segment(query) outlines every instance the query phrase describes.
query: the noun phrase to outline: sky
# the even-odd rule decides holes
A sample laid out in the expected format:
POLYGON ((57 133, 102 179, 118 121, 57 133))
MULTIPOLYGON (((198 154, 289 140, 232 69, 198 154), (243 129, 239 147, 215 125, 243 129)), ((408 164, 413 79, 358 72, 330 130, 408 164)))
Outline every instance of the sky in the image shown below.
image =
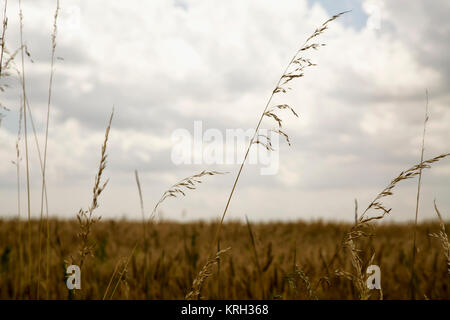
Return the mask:
MULTIPOLYGON (((354 202, 356 198, 361 211, 398 174, 419 162, 425 110, 427 88, 429 93, 429 114, 425 142, 425 160, 450 151, 450 26, 448 1, 392 1, 370 0, 356 1, 270 0, 222 1, 197 0, 108 1, 62 1, 57 23, 58 29, 48 142, 47 185, 50 216, 74 218, 79 209, 89 206, 107 120, 114 106, 114 117, 108 144, 108 164, 103 176, 110 181, 101 198, 97 214, 106 219, 120 218, 141 219, 134 169, 139 171, 147 217, 164 191, 183 178, 205 170, 217 170, 228 174, 205 177, 195 190, 186 192, 186 197, 169 199, 160 206, 160 217, 182 221, 216 219, 221 216, 239 167, 239 163, 173 163, 174 132, 194 133, 195 123, 201 123, 203 131, 212 130, 226 136, 227 130, 250 130, 254 128, 277 81, 292 56, 315 29, 337 12, 352 10, 329 24, 329 29, 316 40, 327 45, 305 53, 317 66, 306 69, 304 77, 289 83, 291 90, 276 97, 274 103, 286 103, 295 108, 298 118, 281 109, 284 130, 289 134, 291 146, 281 139, 274 154, 278 160, 276 174, 261 175, 261 163, 245 165, 225 219, 241 219, 247 215, 252 221, 289 220, 316 220, 351 221, 354 217, 354 202)), ((27 94, 41 147, 44 141, 51 56, 51 38, 56 1, 23 1, 23 37, 31 56, 24 59, 27 94)), ((0 80, 10 85, 1 95, 0 102, 10 110, 3 110, 0 131, 0 217, 18 216, 16 169, 14 165, 21 92, 18 80, 13 71, 11 78, 0 80)), ((419 219, 434 219, 433 199, 445 217, 450 218, 450 159, 445 159, 423 172, 419 219)), ((406 221, 414 219, 417 187, 417 179, 400 183, 385 203, 393 208, 386 221, 406 221)), ((31 215, 36 218, 40 215, 41 175, 34 139, 29 128, 31 192, 31 215)), ((20 45, 17 1, 8 1, 6 45, 11 52, 20 45)), ((26 216, 25 161, 21 160, 21 216, 26 216)), ((262 128, 274 128, 273 120, 264 118, 262 128)), ((257 152, 264 146, 252 145, 257 152)), ((23 136, 20 146, 24 156, 23 136)), ((20 55, 15 63, 20 68, 20 55)))

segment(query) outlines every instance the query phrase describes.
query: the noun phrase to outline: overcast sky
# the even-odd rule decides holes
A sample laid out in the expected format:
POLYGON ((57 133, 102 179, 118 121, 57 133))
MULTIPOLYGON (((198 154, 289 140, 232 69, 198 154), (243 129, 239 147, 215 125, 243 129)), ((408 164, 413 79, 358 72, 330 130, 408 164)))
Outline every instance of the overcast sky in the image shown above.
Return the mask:
MULTIPOLYGON (((221 215, 239 165, 176 165, 171 161, 172 133, 178 128, 193 132, 194 121, 202 121, 203 129, 250 129, 254 127, 277 80, 290 58, 313 30, 338 11, 353 10, 331 24, 320 40, 328 45, 309 55, 318 66, 307 70, 304 78, 291 82, 292 89, 280 102, 292 104, 300 118, 285 116, 284 129, 289 133, 292 146, 280 141, 278 174, 269 176, 261 175, 257 164, 245 167, 229 210, 229 218, 248 217, 253 220, 329 219, 353 220, 355 197, 362 209, 399 173, 419 162, 425 103, 425 89, 429 90, 430 119, 427 127, 425 159, 450 151, 450 19, 450 3, 446 1, 305 1, 249 1, 173 0, 131 1, 62 1, 58 25, 56 56, 63 58, 56 60, 49 139, 47 179, 50 214, 68 218, 75 216, 79 208, 88 206, 106 124, 113 105, 115 112, 108 148, 108 166, 103 174, 111 180, 101 199, 98 214, 106 218, 140 218, 139 200, 134 175, 135 168, 140 174, 147 214, 165 190, 180 179, 205 169, 231 172, 222 176, 206 177, 203 184, 184 198, 170 199, 160 207, 166 219, 216 219, 221 215)), ((28 97, 42 144, 45 124, 53 16, 57 1, 23 1, 24 37, 34 63, 26 59, 25 71, 28 97)), ((20 92, 17 78, 8 80, 11 87, 1 93, 1 103, 8 107, 0 129, 0 216, 17 216, 16 172, 13 164, 20 106, 20 92)), ((433 202, 434 197, 443 214, 450 218, 450 160, 445 160, 424 172, 420 216, 434 219, 433 202)), ((388 202, 394 208, 388 221, 413 219, 417 184, 416 180, 402 183, 388 202)), ((33 140, 30 135, 32 216, 38 217, 40 204, 40 173, 33 140)), ((8 1, 7 47, 12 50, 19 46, 17 1, 8 1)), ((22 209, 26 208, 24 166, 22 161, 22 209)), ((269 128, 273 123, 265 119, 263 126, 269 128)))

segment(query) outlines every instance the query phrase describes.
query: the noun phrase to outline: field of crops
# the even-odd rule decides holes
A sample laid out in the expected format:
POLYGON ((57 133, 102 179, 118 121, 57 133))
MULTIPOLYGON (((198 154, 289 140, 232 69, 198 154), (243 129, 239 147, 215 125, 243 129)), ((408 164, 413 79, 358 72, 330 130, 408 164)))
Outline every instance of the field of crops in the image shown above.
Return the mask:
MULTIPOLYGON (((51 245, 49 274, 46 279, 45 260, 47 255, 42 254, 39 298, 68 299, 183 299, 192 289, 193 282, 204 265, 217 224, 200 222, 187 224, 164 222, 148 225, 145 238, 142 223, 122 221, 99 221, 92 233, 93 250, 81 270, 81 290, 68 290, 65 281, 66 266, 78 256, 79 243, 77 221, 50 220, 51 245)), ((224 224, 220 243, 221 249, 230 248, 210 270, 211 275, 202 283, 200 299, 359 299, 359 293, 352 278, 355 272, 349 250, 340 246, 351 225, 314 222, 251 224, 229 222, 224 224)), ((413 225, 381 225, 370 229, 372 235, 357 244, 366 270, 371 254, 375 254, 372 264, 380 265, 383 299, 411 299, 410 281, 413 225)), ((18 229, 27 227, 25 222, 1 220, 0 225, 0 299, 37 298, 37 281, 39 269, 38 257, 39 245, 37 240, 32 241, 32 257, 30 261, 20 243, 26 243, 26 234, 18 229), (24 239, 19 242, 20 233, 24 239)), ((438 240, 428 235, 439 230, 439 224, 423 224, 418 227, 415 297, 419 299, 450 299, 450 280, 444 255, 438 240)), ((32 223, 32 239, 37 239, 38 222, 32 223)), ((370 290, 370 299, 380 299, 380 290, 370 290)))

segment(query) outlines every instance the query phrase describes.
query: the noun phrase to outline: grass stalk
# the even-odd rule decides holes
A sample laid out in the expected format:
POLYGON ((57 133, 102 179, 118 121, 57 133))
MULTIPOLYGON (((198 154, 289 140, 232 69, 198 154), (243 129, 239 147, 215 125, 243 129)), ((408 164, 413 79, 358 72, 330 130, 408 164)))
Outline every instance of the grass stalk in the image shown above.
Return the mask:
MULTIPOLYGON (((281 128, 281 119, 269 109, 274 96, 279 93, 286 93, 286 88, 282 87, 295 78, 303 77, 303 69, 307 67, 315 65, 308 60, 298 55, 302 52, 311 49, 317 49, 324 44, 315 43, 309 44, 309 41, 323 33, 327 28, 328 23, 336 19, 340 16, 349 11, 345 11, 335 15, 322 24, 304 43, 297 51, 291 59, 277 82, 274 89, 270 95, 256 125, 253 136, 250 140, 246 150, 244 158, 240 166, 229 195, 217 229, 215 237, 212 243, 212 248, 215 247, 219 237, 223 223, 238 182, 252 145, 256 143, 261 143, 259 139, 259 129, 264 118, 266 117, 273 118, 281 128), (299 67, 292 71, 288 72, 293 65, 299 65, 299 67), (301 63, 307 63, 304 65, 301 63)), ((287 105, 279 105, 274 108, 288 108, 296 115, 297 115, 293 109, 287 105)), ((279 129, 279 133, 286 137, 287 142, 289 143, 289 139, 287 135, 279 129)), ((271 145, 269 140, 266 149, 271 150, 271 145)))
POLYGON ((22 72, 21 70, 22 80, 21 82, 22 86, 23 112, 24 126, 25 154, 26 172, 26 179, 27 201, 28 234, 28 267, 29 271, 28 278, 30 288, 29 297, 31 297, 32 274, 33 266, 32 252, 31 233, 31 207, 30 184, 29 154, 28 145, 28 136, 26 108, 26 99, 27 101, 25 78, 25 71, 24 54, 25 49, 23 39, 23 15, 21 3, 21 0, 19 0, 19 26, 20 40, 21 62, 22 72))
MULTIPOLYGON (((414 228, 413 235, 412 262, 411 260, 411 274, 410 285, 411 299, 415 299, 415 292, 416 288, 415 283, 415 262, 417 251, 417 247, 416 243, 417 239, 417 229, 419 210, 419 206, 421 186, 422 172, 422 167, 419 170, 418 180, 416 201, 415 214, 414 228)), ((425 116, 424 120, 423 129, 421 149, 421 155, 420 162, 423 163, 425 145, 426 127, 429 118, 428 111, 428 104, 429 100, 428 95, 428 90, 426 90, 426 101, 425 116)))
POLYGON ((434 207, 435 211, 438 216, 439 219, 440 229, 439 233, 430 234, 430 236, 434 237, 440 240, 447 266, 447 273, 450 280, 450 241, 449 241, 445 226, 445 222, 436 204, 436 201, 434 201, 434 207))
POLYGON ((80 231, 78 235, 81 240, 81 244, 79 254, 79 261, 78 265, 81 270, 88 255, 92 255, 93 251, 94 245, 90 243, 90 236, 93 225, 101 219, 101 217, 94 217, 94 212, 99 206, 98 201, 101 194, 107 185, 109 180, 107 180, 103 183, 101 183, 102 179, 102 175, 107 163, 107 158, 106 149, 114 113, 114 109, 110 116, 105 133, 104 141, 101 150, 101 156, 98 170, 95 178, 91 203, 87 210, 81 209, 77 215, 80 231))
POLYGON ((8 21, 7 14, 7 0, 5 0, 3 11, 2 30, 1 40, 0 49, 0 78, 2 74, 3 63, 3 59, 5 47, 5 37, 7 26, 8 21))
POLYGON ((263 281, 261 264, 260 263, 257 252, 256 245, 253 232, 249 221, 247 215, 245 217, 248 231, 251 242, 252 249, 258 273, 258 279, 261 287, 262 293, 262 299, 266 299, 265 289, 263 281))
POLYGON ((21 195, 20 172, 20 148, 21 132, 23 116, 23 111, 21 107, 19 109, 19 116, 18 131, 17 138, 15 146, 16 150, 16 159, 13 163, 16 167, 16 173, 17 195, 17 201, 18 223, 18 235, 19 257, 19 268, 17 271, 17 281, 16 283, 17 287, 16 291, 15 298, 19 298, 22 292, 22 278, 21 273, 23 269, 23 245, 22 232, 21 209, 21 195))
MULTIPOLYGON (((53 32, 51 36, 52 42, 51 58, 50 75, 48 91, 46 126, 44 146, 44 150, 42 174, 41 201, 40 216, 39 249, 39 260, 37 294, 37 299, 39 299, 41 274, 40 270, 41 252, 41 226, 43 218, 44 204, 44 190, 46 190, 46 169, 47 159, 48 137, 50 114, 52 92, 52 88, 54 72, 54 65, 56 44, 57 26, 57 20, 60 7, 59 4, 59 0, 56 0, 56 8, 54 16, 53 28, 53 32)), ((46 206, 46 283, 48 284, 49 277, 50 253, 50 231, 48 213, 48 200, 45 196, 46 206)), ((47 289, 47 299, 49 297, 47 289)))
POLYGON ((142 217, 143 231, 144 242, 146 242, 146 233, 147 235, 146 228, 146 222, 145 215, 144 204, 143 200, 142 193, 141 185, 139 177, 138 172, 139 171, 135 170, 135 178, 138 190, 138 194, 139 196, 141 213, 142 217))
POLYGON ((147 222, 145 217, 144 200, 143 202, 142 190, 138 172, 139 171, 135 170, 135 178, 138 190, 139 199, 142 218, 143 236, 143 240, 144 244, 143 246, 144 256, 144 280, 145 286, 147 283, 147 278, 148 256, 148 249, 147 228, 147 222))

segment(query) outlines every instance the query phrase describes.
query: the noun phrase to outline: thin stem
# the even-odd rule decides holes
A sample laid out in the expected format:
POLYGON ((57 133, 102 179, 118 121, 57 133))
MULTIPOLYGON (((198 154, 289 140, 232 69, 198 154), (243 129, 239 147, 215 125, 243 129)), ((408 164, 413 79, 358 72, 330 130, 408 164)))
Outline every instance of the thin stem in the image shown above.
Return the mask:
POLYGON ((7 0, 5 0, 3 16, 3 20, 2 24, 3 26, 2 30, 1 43, 0 62, 0 76, 1 78, 2 70, 3 58, 4 52, 5 40, 5 36, 7 25, 7 21, 8 21, 6 13, 7 9, 7 0))
POLYGON ((142 194, 141 184, 140 183, 138 172, 139 171, 135 170, 135 177, 137 185, 139 198, 140 200, 141 216, 142 214, 143 225, 144 241, 146 241, 146 223, 144 206, 142 194))
POLYGON ((23 104, 24 129, 25 141, 26 168, 26 175, 27 197, 27 204, 28 226, 28 246, 29 282, 31 287, 32 271, 32 260, 31 237, 31 211, 30 188, 29 160, 28 147, 27 120, 26 111, 26 91, 25 78, 24 55, 23 32, 23 17, 21 5, 21 0, 19 0, 20 39, 21 47, 22 84, 23 104))
MULTIPOLYGON (((37 136, 37 133, 32 114, 30 106, 28 99, 25 99, 25 101, 28 113, 31 126, 33 133, 35 143, 39 161, 41 172, 43 175, 43 163, 42 159, 41 150, 37 136)), ((40 274, 40 270, 41 244, 41 221, 40 219, 39 228, 39 255, 38 274, 40 274)), ((46 185, 44 185, 44 190, 45 200, 47 211, 48 209, 48 201, 46 185)), ((19 70, 19 73, 20 78, 22 74, 19 70)), ((21 78, 21 84, 23 83, 21 78)))
MULTIPOLYGON (((54 61, 56 45, 57 24, 57 20, 60 7, 59 6, 59 0, 57 0, 57 4, 54 19, 52 38, 51 64, 50 71, 50 75, 48 93, 47 115, 46 122, 46 129, 44 147, 44 152, 42 172, 41 206, 40 215, 40 226, 43 218, 44 200, 44 195, 45 193, 46 211, 46 224, 47 228, 46 251, 46 282, 48 285, 49 273, 49 260, 50 256, 49 253, 50 249, 49 238, 49 230, 48 207, 48 200, 46 194, 46 174, 47 152, 48 137, 49 125, 50 113, 52 90, 53 79, 54 73, 54 61)), ((41 231, 39 234, 39 267, 38 278, 37 297, 39 300, 39 296, 40 268, 41 242, 41 231)), ((49 293, 47 289, 47 298, 49 293)))
MULTIPOLYGON (((417 249, 416 245, 417 231, 419 208, 420 194, 421 188, 422 168, 419 168, 419 172, 417 192, 416 201, 415 218, 413 238, 413 247, 411 267, 411 278, 410 282, 411 294, 411 299, 415 299, 415 271, 414 269, 416 253, 417 249)), ((428 104, 429 100, 428 95, 428 90, 426 90, 426 103, 424 125, 423 130, 421 150, 421 157, 420 163, 423 163, 425 143, 426 127, 429 118, 428 113, 428 104)))
MULTIPOLYGON (((300 48, 292 58, 280 77, 275 86, 275 88, 272 92, 257 123, 254 133, 248 145, 245 155, 235 179, 230 193, 223 213, 215 236, 214 240, 211 245, 213 249, 215 247, 220 235, 222 225, 230 203, 236 187, 242 171, 249 154, 249 152, 257 134, 265 114, 275 94, 275 89, 279 87, 284 75, 285 75, 301 50, 300 48)), ((307 41, 300 47, 303 48, 307 41)))
POLYGON ((111 277, 107 287, 103 296, 102 300, 105 300, 110 287, 115 276, 117 272, 118 268, 120 264, 120 262, 119 260, 115 267, 112 277, 111 277))
POLYGON ((132 251, 126 261, 123 269, 122 272, 119 273, 119 277, 115 286, 111 294, 110 299, 113 299, 113 297, 122 278, 124 274, 127 270, 127 268, 132 257, 133 256, 138 244, 138 242, 136 242, 135 246, 134 246, 132 251))
POLYGON ((147 232, 147 223, 145 217, 145 212, 143 199, 142 194, 142 190, 138 172, 139 171, 135 170, 135 177, 138 190, 142 219, 143 232, 144 252, 144 280, 145 286, 147 283, 147 274, 148 258, 147 253, 148 249, 147 232))
POLYGON ((265 289, 262 277, 262 269, 259 260, 256 248, 256 245, 252 229, 251 230, 251 225, 249 221, 247 216, 245 216, 247 224, 247 226, 250 238, 256 265, 257 267, 258 272, 258 276, 262 292, 262 299, 266 299, 265 289))
MULTIPOLYGON (((258 132, 263 119, 275 94, 279 92, 281 82, 284 77, 288 79, 282 84, 285 84, 294 78, 303 76, 303 74, 288 74, 288 70, 297 58, 300 52, 312 48, 316 49, 321 45, 316 43, 307 45, 310 40, 320 35, 328 28, 327 24, 349 11, 345 11, 335 15, 322 24, 318 29, 316 29, 313 33, 296 52, 287 65, 277 82, 275 87, 270 96, 258 121, 253 135, 248 145, 245 155, 233 184, 233 186, 230 193, 216 233, 214 241, 212 242, 210 252, 214 249, 219 238, 224 219, 239 179, 253 143, 255 143, 255 138, 258 137, 258 132)), ((282 92, 285 92, 284 88, 282 92)))
POLYGON ((23 269, 23 252, 22 233, 21 210, 21 204, 20 171, 20 147, 19 149, 20 142, 22 122, 23 112, 22 108, 20 106, 19 115, 19 126, 17 138, 16 143, 16 159, 15 163, 16 167, 17 187, 17 199, 18 221, 18 228, 19 256, 19 268, 17 271, 18 283, 18 287, 17 291, 20 297, 22 286, 22 280, 21 273, 23 269))

